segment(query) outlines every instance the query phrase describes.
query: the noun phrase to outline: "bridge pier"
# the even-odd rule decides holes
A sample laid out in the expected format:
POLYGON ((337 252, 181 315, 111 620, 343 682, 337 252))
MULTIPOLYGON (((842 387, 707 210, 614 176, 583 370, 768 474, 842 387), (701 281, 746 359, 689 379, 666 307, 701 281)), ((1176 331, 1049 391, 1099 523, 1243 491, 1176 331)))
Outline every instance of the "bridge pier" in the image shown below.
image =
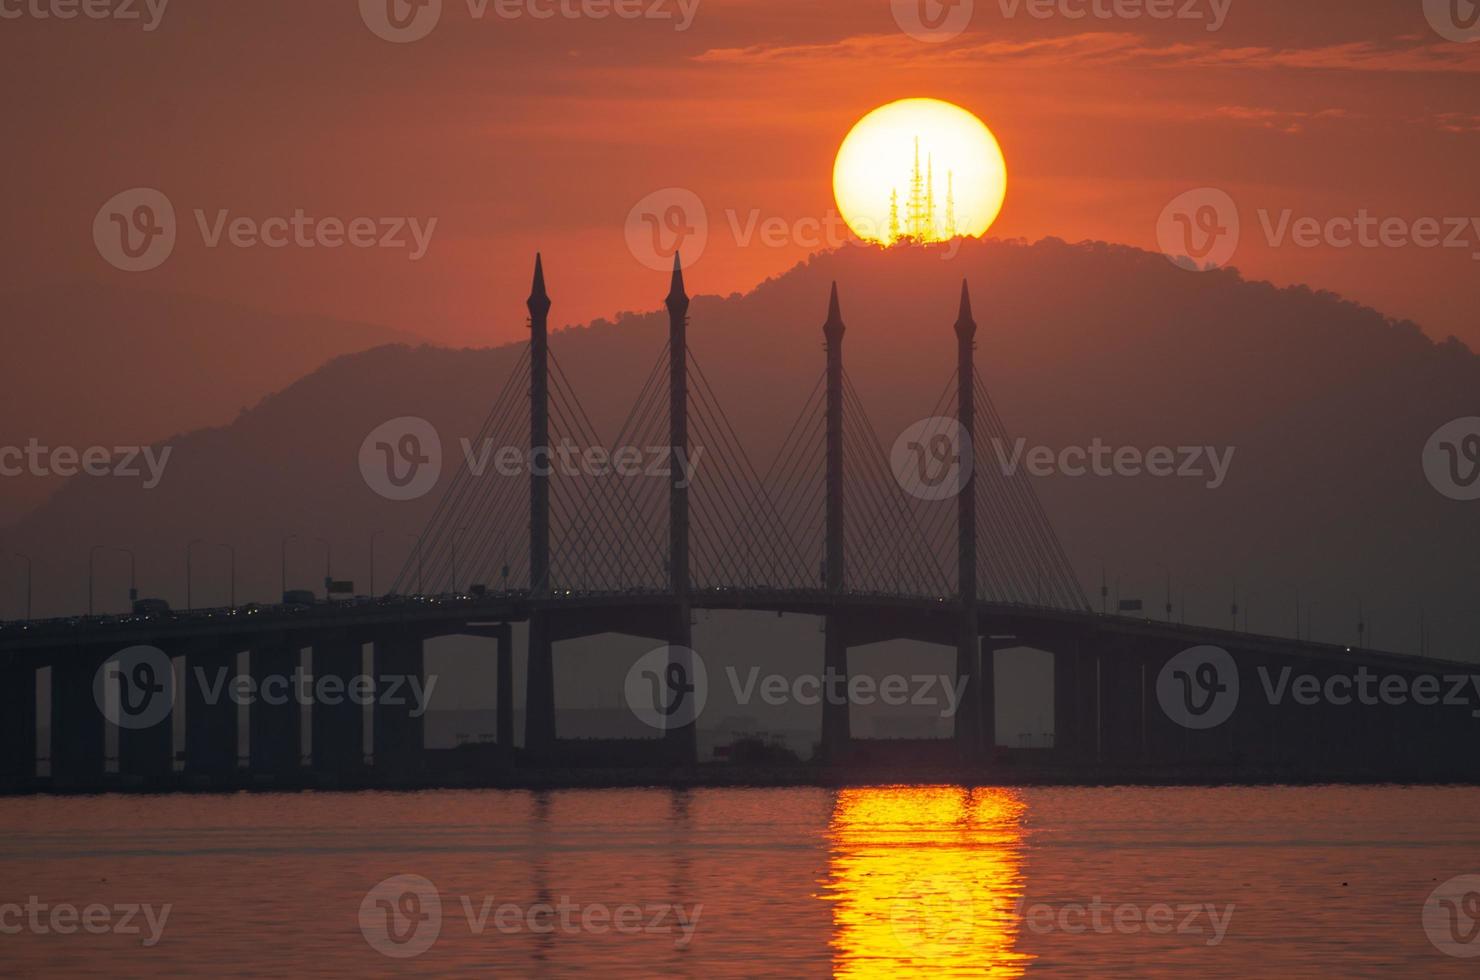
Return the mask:
POLYGON ((311 767, 320 774, 344 776, 364 769, 363 700, 370 692, 358 690, 355 686, 364 675, 362 646, 357 638, 344 631, 316 635, 312 651, 312 672, 315 695, 311 708, 311 767))
POLYGON ((989 758, 994 753, 997 745, 996 697, 995 671, 996 659, 996 644, 990 636, 981 636, 979 642, 978 685, 976 697, 981 748, 989 758))
POLYGON ((980 721, 980 699, 982 695, 981 671, 979 649, 980 640, 977 631, 975 611, 961 621, 956 651, 956 679, 965 679, 954 723, 956 744, 963 760, 970 761, 980 757, 984 744, 980 721))
POLYGON ((277 634, 260 639, 249 651, 249 668, 255 695, 249 707, 249 750, 250 770, 253 775, 281 777, 298 775, 302 767, 301 707, 295 695, 300 663, 300 639, 293 634, 277 634))
POLYGON ((50 771, 54 783, 64 786, 97 785, 105 774, 105 718, 95 699, 94 684, 97 673, 112 651, 84 648, 64 651, 51 664, 50 771))
POLYGON ((1077 762, 1095 759, 1095 744, 1098 731, 1095 714, 1097 696, 1095 662, 1086 655, 1077 641, 1066 639, 1054 646, 1054 753, 1064 761, 1077 762))
POLYGON ((535 758, 548 758, 554 749, 557 736, 552 631, 548 613, 532 613, 528 625, 525 711, 525 750, 535 758))
POLYGON ((37 731, 36 671, 34 665, 19 657, 10 657, 0 668, 0 785, 17 782, 28 782, 36 777, 37 731))
MULTIPOLYGON (((137 728, 124 723, 117 726, 118 770, 121 777, 130 784, 160 785, 173 779, 175 762, 174 735, 174 709, 178 701, 172 700, 168 714, 153 723, 137 728)), ((174 677, 170 676, 158 680, 173 687, 174 677)), ((171 658, 168 668, 173 676, 174 664, 171 658)), ((127 721, 127 717, 121 713, 119 721, 127 721)), ((178 697, 178 690, 173 690, 171 697, 178 697)))
POLYGON ((213 783, 234 780, 238 770, 238 733, 240 708, 232 692, 237 680, 237 651, 232 645, 200 642, 185 651, 185 675, 183 697, 185 709, 185 770, 188 778, 213 783))
POLYGON ((512 626, 507 622, 499 625, 495 636, 497 644, 496 699, 496 719, 497 743, 507 759, 512 759, 514 750, 513 685, 513 655, 512 626))
POLYGON ((374 655, 377 694, 373 712, 374 764, 377 771, 404 776, 420 772, 424 759, 424 705, 418 704, 410 681, 415 678, 419 690, 425 691, 423 638, 413 631, 401 630, 376 641, 374 655))
POLYGON ((846 695, 849 677, 848 658, 848 646, 842 614, 831 613, 824 620, 824 680, 822 706, 822 728, 821 751, 823 760, 829 763, 845 762, 851 754, 852 747, 850 703, 846 695), (832 691, 843 692, 842 698, 827 696, 832 691))

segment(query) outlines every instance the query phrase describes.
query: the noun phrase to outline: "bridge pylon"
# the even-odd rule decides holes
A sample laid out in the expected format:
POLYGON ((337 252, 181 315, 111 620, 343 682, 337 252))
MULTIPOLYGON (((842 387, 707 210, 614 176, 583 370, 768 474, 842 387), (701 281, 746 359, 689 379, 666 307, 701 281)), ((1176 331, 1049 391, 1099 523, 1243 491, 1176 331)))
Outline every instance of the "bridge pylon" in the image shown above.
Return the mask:
MULTIPOLYGON (((526 678, 525 745, 527 750, 538 755, 552 751, 556 739, 555 694, 552 636, 547 612, 531 612, 528 629, 528 652, 526 678)), ((552 303, 546 290, 541 258, 537 253, 531 293, 526 303, 530 316, 530 461, 538 453, 548 455, 550 448, 549 425, 548 315, 552 303)), ((549 467, 530 465, 529 569, 531 594, 537 598, 547 596, 550 588, 550 502, 549 467)))
MULTIPOLYGON (((842 349, 845 326, 841 316, 837 285, 833 282, 827 318, 823 327, 826 353, 826 394, 825 557, 824 570, 826 591, 831 598, 840 597, 846 586, 845 554, 844 389, 842 349)), ((849 705, 846 698, 833 696, 833 691, 847 691, 848 669, 848 650, 842 613, 834 605, 825 617, 824 685, 822 739, 822 756, 829 762, 839 762, 848 755, 851 733, 849 705)))
POLYGON ((958 591, 960 607, 957 647, 957 677, 967 679, 955 723, 955 736, 962 756, 971 757, 994 741, 995 733, 981 732, 981 714, 976 700, 983 688, 980 675, 983 664, 979 649, 979 630, 977 614, 977 553, 976 470, 975 459, 965 456, 974 446, 976 406, 974 376, 974 351, 977 326, 973 318, 968 285, 963 279, 958 317, 954 327, 958 341, 958 380, 957 419, 960 429, 963 456, 970 459, 958 497, 958 591))
MULTIPOLYGON (((670 677, 693 679, 690 583, 689 543, 690 526, 688 482, 675 476, 670 485, 669 508, 669 545, 668 566, 670 586, 675 604, 670 642, 670 677)), ((689 306, 679 253, 675 250, 670 289, 665 301, 670 323, 669 363, 670 399, 669 419, 671 459, 689 459, 687 348, 687 317, 689 306)), ((695 719, 665 730, 666 749, 676 763, 693 763, 697 761, 697 726, 695 719)), ((691 696, 681 691, 669 691, 674 698, 691 696)))

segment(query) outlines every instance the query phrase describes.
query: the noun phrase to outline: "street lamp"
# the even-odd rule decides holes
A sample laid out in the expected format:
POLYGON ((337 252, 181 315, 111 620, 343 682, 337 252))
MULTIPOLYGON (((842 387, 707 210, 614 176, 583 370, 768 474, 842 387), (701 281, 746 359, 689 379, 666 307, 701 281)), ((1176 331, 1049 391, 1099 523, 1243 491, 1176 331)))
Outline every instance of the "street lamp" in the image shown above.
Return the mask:
POLYGON ((89 599, 89 617, 94 614, 95 555, 100 551, 109 551, 127 554, 130 560, 130 576, 129 599, 131 603, 137 599, 136 576, 136 560, 134 552, 130 549, 100 545, 93 545, 89 552, 89 583, 88 587, 89 599))
POLYGON ((1238 627, 1238 617, 1239 609, 1238 602, 1237 581, 1236 576, 1232 577, 1230 614, 1232 622, 1231 627, 1232 631, 1236 632, 1238 627))
POLYGON ((1172 620, 1173 604, 1172 595, 1172 578, 1170 569, 1164 564, 1158 562, 1156 566, 1165 572, 1166 580, 1166 594, 1165 609, 1166 621, 1170 623, 1172 620))
POLYGON ((1362 650, 1366 626, 1364 608, 1364 603, 1362 597, 1356 593, 1352 593, 1351 596, 1356 599, 1358 616, 1357 627, 1357 634, 1358 638, 1357 643, 1358 648, 1362 650))

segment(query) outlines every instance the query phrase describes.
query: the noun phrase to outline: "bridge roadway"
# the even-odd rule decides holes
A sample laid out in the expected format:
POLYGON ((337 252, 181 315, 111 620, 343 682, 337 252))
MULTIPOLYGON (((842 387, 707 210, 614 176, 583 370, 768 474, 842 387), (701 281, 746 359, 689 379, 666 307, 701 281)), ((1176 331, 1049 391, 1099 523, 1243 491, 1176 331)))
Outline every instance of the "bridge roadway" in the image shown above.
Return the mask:
MULTIPOLYGON (((425 680, 423 644, 434 637, 471 634, 496 640, 498 767, 572 766, 562 753, 578 742, 527 736, 515 750, 512 624, 541 618, 552 642, 613 632, 668 642, 677 606, 671 593, 557 594, 510 593, 457 597, 388 597, 367 602, 207 610, 164 616, 126 616, 0 624, 0 786, 15 791, 74 788, 270 785, 294 786, 314 775, 358 784, 401 785, 425 771, 424 719, 406 706, 386 707, 380 696, 388 676, 425 680), (185 684, 185 750, 177 761, 171 723, 117 731, 116 774, 109 771, 105 720, 94 698, 94 682, 103 664, 127 647, 152 646, 214 676, 235 675, 240 652, 247 651, 251 679, 294 675, 304 648, 312 649, 312 677, 337 677, 345 687, 362 672, 364 644, 373 644, 375 697, 371 754, 364 753, 362 705, 311 703, 311 752, 303 754, 302 706, 205 701, 196 684, 185 684), (36 669, 52 668, 50 777, 37 778, 36 669), (249 752, 238 758, 238 724, 246 710, 249 752)), ((1071 767, 1086 778, 1154 779, 1168 773, 1204 781, 1247 778, 1476 781, 1479 690, 1446 678, 1471 678, 1473 664, 1136 618, 1002 603, 979 603, 976 615, 979 657, 965 693, 980 728, 966 731, 958 714, 953 758, 977 773, 1012 773, 1011 765, 1071 767), (1044 751, 995 746, 996 704, 1020 692, 997 690, 995 653, 1019 645, 1053 655, 1053 747, 1044 751), (1353 696, 1359 670, 1413 694, 1399 703, 1363 703, 1353 696), (1217 724, 1200 727, 1209 704, 1228 697, 1234 703, 1217 724), (1207 654, 1186 652, 1207 646, 1227 651, 1221 665, 1207 654), (1435 678, 1425 704, 1417 696, 1424 677, 1435 678), (1184 695, 1192 699, 1180 722, 1173 709, 1184 695), (1465 704, 1445 703, 1459 689, 1465 704)), ((962 617, 953 599, 918 596, 751 589, 695 589, 689 609, 826 616, 843 628, 843 649, 900 638, 955 648, 962 617)), ((627 766, 693 766, 667 739, 616 743, 609 758, 627 766)), ((554 731, 554 681, 528 673, 524 717, 544 710, 554 731)), ((881 744, 851 737, 824 762, 842 767, 885 750, 881 744)))

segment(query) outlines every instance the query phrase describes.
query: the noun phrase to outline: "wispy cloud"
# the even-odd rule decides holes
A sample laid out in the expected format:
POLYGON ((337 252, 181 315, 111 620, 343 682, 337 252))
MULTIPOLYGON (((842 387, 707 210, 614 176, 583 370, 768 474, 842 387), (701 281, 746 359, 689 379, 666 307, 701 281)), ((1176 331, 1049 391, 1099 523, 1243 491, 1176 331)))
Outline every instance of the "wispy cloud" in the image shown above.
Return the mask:
POLYGON ((1480 46, 1405 37, 1383 42, 1369 41, 1310 47, 1223 46, 1214 41, 1157 43, 1135 32, 1086 32, 1026 40, 982 40, 969 34, 951 45, 927 46, 903 35, 858 35, 823 43, 800 45, 756 45, 738 48, 714 48, 695 56, 698 61, 744 65, 767 64, 834 64, 841 59, 945 68, 997 64, 1024 67, 1094 67, 1113 66, 1183 69, 1327 70, 1361 72, 1480 73, 1480 46))

